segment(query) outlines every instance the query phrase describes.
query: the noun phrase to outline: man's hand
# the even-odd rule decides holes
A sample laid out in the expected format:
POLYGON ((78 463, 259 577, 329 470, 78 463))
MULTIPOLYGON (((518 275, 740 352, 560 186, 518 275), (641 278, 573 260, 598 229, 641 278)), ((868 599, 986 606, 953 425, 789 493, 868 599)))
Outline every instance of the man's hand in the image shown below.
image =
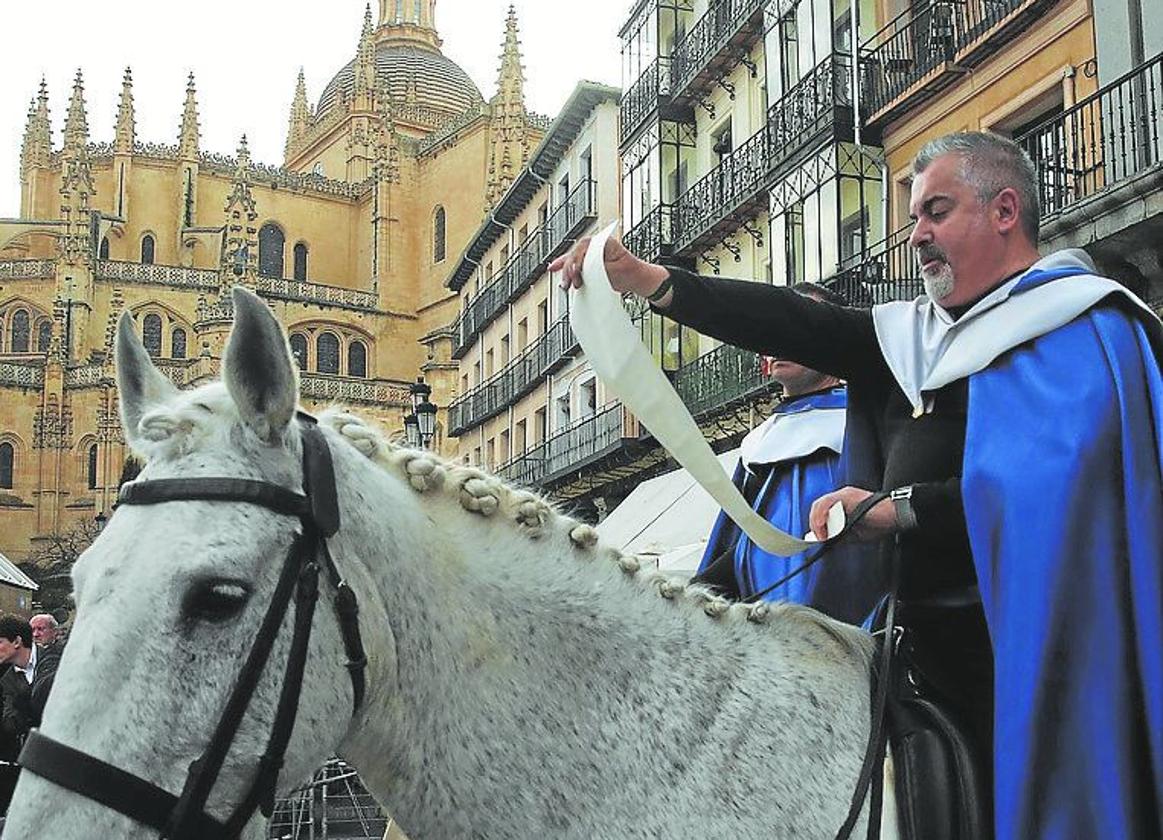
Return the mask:
MULTIPOLYGON (((668 276, 667 268, 643 261, 631 253, 612 235, 606 242, 603 257, 606 271, 613 289, 619 292, 629 292, 645 297, 655 292, 668 276)), ((554 272, 561 271, 561 288, 582 287, 582 263, 590 242, 591 237, 583 237, 567 253, 557 258, 548 266, 548 270, 554 272)), ((669 294, 658 304, 664 306, 669 302, 669 294)))
MULTIPOLYGON (((812 533, 821 541, 828 537, 826 526, 828 512, 836 502, 841 502, 847 519, 851 517, 852 510, 874 493, 865 489, 849 486, 821 496, 812 505, 809 521, 812 533)), ((899 530, 895 509, 891 500, 886 498, 874 506, 853 528, 853 535, 860 541, 874 541, 890 535, 899 530)))

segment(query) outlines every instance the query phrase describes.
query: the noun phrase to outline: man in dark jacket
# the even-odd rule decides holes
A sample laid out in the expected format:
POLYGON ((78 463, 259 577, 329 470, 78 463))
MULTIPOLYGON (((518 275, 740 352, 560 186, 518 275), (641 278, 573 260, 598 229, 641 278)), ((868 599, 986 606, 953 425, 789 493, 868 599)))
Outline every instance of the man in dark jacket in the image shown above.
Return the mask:
MULTIPOLYGON (((13 762, 30 729, 39 726, 60 658, 60 651, 34 644, 32 630, 28 621, 16 615, 0 616, 0 664, 8 669, 0 677, 0 697, 2 701, 0 712, 0 745, 6 753, 0 759, 13 762)), ((0 805, 5 812, 15 786, 17 768, 7 765, 0 765, 0 805)))

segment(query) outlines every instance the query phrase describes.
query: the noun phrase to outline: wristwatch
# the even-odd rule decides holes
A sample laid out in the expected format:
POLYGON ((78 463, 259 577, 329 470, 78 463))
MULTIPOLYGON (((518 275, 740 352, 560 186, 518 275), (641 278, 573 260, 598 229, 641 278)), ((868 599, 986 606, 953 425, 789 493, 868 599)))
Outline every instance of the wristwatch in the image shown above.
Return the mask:
POLYGON ((918 528, 918 520, 911 501, 914 487, 910 485, 891 490, 889 496, 893 505, 899 530, 908 531, 918 528))

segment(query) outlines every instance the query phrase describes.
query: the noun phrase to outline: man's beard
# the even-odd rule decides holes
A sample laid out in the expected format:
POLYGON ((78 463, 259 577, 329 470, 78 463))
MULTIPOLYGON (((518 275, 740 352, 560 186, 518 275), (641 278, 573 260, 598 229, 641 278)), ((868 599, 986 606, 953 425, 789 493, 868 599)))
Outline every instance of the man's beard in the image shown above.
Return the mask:
POLYGON ((932 301, 937 303, 952 294, 955 284, 954 274, 948 263, 941 262, 935 270, 929 271, 922 270, 922 277, 926 294, 932 301))

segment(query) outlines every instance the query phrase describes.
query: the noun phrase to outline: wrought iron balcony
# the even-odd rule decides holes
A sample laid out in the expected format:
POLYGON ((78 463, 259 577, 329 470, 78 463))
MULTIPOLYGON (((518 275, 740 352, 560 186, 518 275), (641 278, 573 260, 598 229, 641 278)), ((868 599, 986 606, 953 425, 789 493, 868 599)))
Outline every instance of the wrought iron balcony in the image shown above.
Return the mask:
POLYGON ((677 102, 693 99, 716 83, 723 84, 724 77, 747 56, 753 45, 763 37, 763 14, 764 0, 716 0, 675 46, 671 58, 671 97, 677 102))
POLYGON ((574 237, 597 217, 596 184, 592 179, 586 179, 573 188, 564 201, 549 217, 545 224, 547 232, 546 259, 550 260, 556 257, 571 244, 574 237))
POLYGON ((822 281, 822 285, 842 295, 850 306, 864 308, 895 300, 912 300, 925 291, 915 254, 907 243, 913 228, 910 224, 890 234, 886 239, 872 245, 863 253, 846 260, 835 275, 822 281))
POLYGON ((679 198, 676 214, 672 221, 675 253, 693 250, 738 228, 750 217, 766 206, 766 189, 770 164, 770 145, 766 125, 749 138, 740 146, 721 160, 720 164, 693 185, 679 198))
POLYGON ((1069 210, 1090 197, 1115 189, 1152 170, 1163 171, 1163 58, 1162 54, 1110 83, 1064 112, 1043 123, 1016 140, 1034 160, 1038 172, 1043 221, 1069 210))
POLYGON ((620 142, 624 142, 635 133, 651 114, 662 108, 669 102, 671 73, 669 56, 662 56, 654 60, 649 66, 623 95, 620 104, 620 142))
POLYGON ((775 389, 778 383, 762 373, 759 355, 724 343, 676 371, 673 378, 674 387, 688 409, 696 419, 715 414, 730 405, 775 389))
POLYGON ((870 126, 882 126, 906 110, 930 98, 965 74, 968 69, 980 63, 1007 43, 1012 34, 1057 0, 930 0, 907 8, 860 47, 863 80, 861 105, 870 126))
POLYGON ((508 481, 524 486, 543 489, 584 466, 621 448, 624 440, 631 436, 626 433, 628 414, 620 403, 616 403, 554 434, 545 441, 499 467, 496 473, 508 481))
POLYGON ((622 240, 624 246, 639 258, 648 261, 655 261, 660 257, 669 255, 673 244, 673 205, 663 204, 653 208, 646 217, 625 234, 622 240))
POLYGON ((769 107, 767 125, 771 155, 769 165, 775 174, 801 150, 816 145, 839 125, 847 125, 851 122, 852 58, 849 54, 836 53, 829 55, 774 103, 769 107))

